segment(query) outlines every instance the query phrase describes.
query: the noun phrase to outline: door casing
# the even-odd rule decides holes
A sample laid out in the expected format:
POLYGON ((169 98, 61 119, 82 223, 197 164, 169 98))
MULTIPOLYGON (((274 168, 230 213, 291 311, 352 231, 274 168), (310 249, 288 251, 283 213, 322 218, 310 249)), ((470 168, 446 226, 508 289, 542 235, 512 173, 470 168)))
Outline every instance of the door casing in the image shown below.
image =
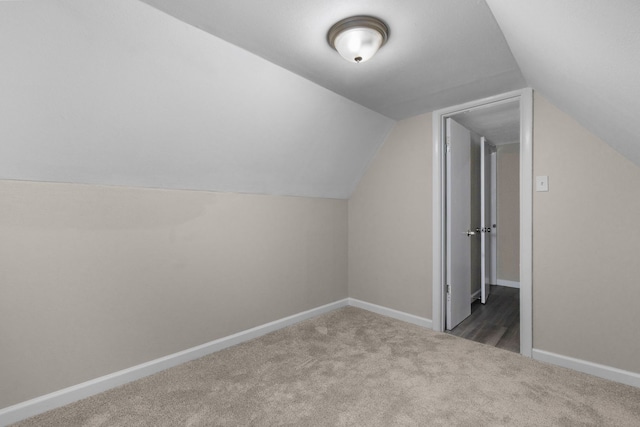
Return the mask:
POLYGON ((496 163, 497 159, 496 152, 496 147, 488 141, 482 135, 480 145, 481 154, 480 167, 480 206, 481 212, 480 231, 481 245, 480 243, 481 255, 480 259, 481 273, 481 303, 485 304, 490 293, 490 285, 498 283, 494 279, 494 275, 496 268, 496 255, 497 229, 492 226, 496 223, 496 163), (486 229, 490 230, 488 235, 486 229))
POLYGON ((432 191, 433 203, 433 237, 432 266, 433 270, 432 285, 432 323, 434 331, 444 331, 446 295, 445 284, 446 260, 446 236, 445 169, 446 145, 444 141, 445 123, 446 118, 462 112, 488 107, 500 103, 519 101, 520 117, 520 354, 531 358, 533 329, 532 308, 532 204, 533 190, 532 186, 533 164, 533 92, 531 88, 526 88, 434 111, 433 116, 433 187, 432 191))

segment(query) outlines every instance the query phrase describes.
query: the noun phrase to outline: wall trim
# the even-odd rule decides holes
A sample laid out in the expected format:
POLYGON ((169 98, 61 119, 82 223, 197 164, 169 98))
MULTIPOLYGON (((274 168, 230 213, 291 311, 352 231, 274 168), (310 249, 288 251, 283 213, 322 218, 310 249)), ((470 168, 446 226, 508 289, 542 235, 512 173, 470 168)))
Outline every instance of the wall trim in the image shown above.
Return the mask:
POLYGON ((470 299, 472 304, 475 300, 482 298, 481 297, 481 289, 478 289, 478 290, 471 294, 470 299))
MULTIPOLYGON (((346 306, 352 306, 420 326, 432 329, 432 320, 389 308, 352 298, 346 298, 265 324, 182 351, 119 371, 4 408, 0 410, 0 426, 5 426, 62 406, 161 371, 247 341, 294 324, 346 306)), ((628 371, 538 349, 532 349, 532 357, 536 360, 560 366, 609 380, 640 388, 640 373, 628 371)))
POLYGON ((349 305, 349 299, 346 298, 271 322, 191 348, 144 363, 100 377, 35 398, 4 408, 0 410, 0 426, 5 426, 99 393, 161 371, 247 341, 294 324, 349 305))
POLYGON ((640 373, 622 370, 617 368, 567 356, 533 348, 532 353, 532 357, 536 360, 560 366, 578 371, 609 380, 640 388, 640 373))
POLYGON ((432 329, 432 320, 404 312, 381 306, 356 299, 352 298, 348 298, 348 305, 359 308, 379 314, 409 323, 432 329))
POLYGON ((499 279, 497 281, 497 285, 502 286, 514 288, 520 288, 520 282, 507 280, 499 279))

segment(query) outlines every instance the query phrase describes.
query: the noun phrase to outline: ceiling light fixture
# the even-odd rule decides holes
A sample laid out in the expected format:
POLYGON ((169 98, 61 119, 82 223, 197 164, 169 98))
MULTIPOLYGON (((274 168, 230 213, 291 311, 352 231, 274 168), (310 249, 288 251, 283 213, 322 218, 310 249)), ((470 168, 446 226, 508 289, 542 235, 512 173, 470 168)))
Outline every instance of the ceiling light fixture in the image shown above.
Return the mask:
POLYGON ((382 46, 386 43, 389 31, 387 25, 379 19, 369 16, 353 16, 342 20, 333 25, 327 34, 327 38, 330 46, 334 48, 343 58, 350 62, 359 63, 364 62, 371 58, 378 50, 382 46))

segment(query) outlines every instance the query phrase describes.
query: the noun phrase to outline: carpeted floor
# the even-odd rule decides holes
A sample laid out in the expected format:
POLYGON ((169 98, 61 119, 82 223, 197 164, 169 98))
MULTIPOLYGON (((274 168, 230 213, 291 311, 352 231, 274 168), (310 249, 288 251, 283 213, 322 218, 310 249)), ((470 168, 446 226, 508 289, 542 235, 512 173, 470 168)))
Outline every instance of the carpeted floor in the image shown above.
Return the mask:
POLYGON ((269 426, 280 425, 303 426, 477 426, 498 425, 521 426, 568 426, 580 425, 640 426, 640 389, 611 382, 562 368, 537 362, 513 353, 422 328, 356 308, 347 307, 287 328, 21 422, 17 426, 269 426))

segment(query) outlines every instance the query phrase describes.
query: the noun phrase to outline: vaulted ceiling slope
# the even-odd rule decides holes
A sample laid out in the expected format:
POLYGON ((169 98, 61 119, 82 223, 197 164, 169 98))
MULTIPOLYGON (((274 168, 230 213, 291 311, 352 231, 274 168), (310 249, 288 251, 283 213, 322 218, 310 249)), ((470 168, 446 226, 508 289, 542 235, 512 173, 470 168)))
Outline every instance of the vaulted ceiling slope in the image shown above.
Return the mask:
POLYGON ((640 166, 640 1, 636 0, 507 0, 487 0, 490 7, 529 85, 636 164, 640 166))
POLYGON ((173 16, 262 57, 390 118, 400 119, 524 87, 525 81, 489 8, 483 0, 292 0, 265 1, 253 0, 190 0, 186 2, 171 0, 141 0, 173 16), (352 15, 372 15, 383 19, 391 29, 388 42, 371 61, 360 64, 345 62, 327 43, 327 32, 335 22, 352 15))
POLYGON ((10 179, 239 192, 338 198, 348 198, 365 168, 395 122, 238 47, 184 23, 144 3, 128 0, 42 0, 25 2, 0 2, 0 118, 0 179, 10 179))
POLYGON ((276 2, 249 0, 191 0, 184 2, 169 0, 141 0, 182 20, 265 58, 386 116, 399 119, 528 86, 538 91, 632 161, 640 165, 640 2, 636 0, 405 0, 401 2, 390 0, 280 0, 276 2), (326 42, 326 33, 333 23, 345 17, 358 14, 367 14, 381 17, 390 27, 390 40, 371 61, 356 66, 340 59, 326 42))
POLYGON ((12 179, 343 198, 347 198, 396 120, 530 85, 634 162, 640 166, 640 2, 633 0, 407 0, 400 3, 392 0, 281 0, 274 2, 251 0, 143 0, 38 0, 26 2, 0 2, 0 116, 0 179, 12 179), (371 61, 356 65, 345 62, 326 43, 326 31, 337 20, 357 13, 382 17, 392 28, 388 44, 371 61))

